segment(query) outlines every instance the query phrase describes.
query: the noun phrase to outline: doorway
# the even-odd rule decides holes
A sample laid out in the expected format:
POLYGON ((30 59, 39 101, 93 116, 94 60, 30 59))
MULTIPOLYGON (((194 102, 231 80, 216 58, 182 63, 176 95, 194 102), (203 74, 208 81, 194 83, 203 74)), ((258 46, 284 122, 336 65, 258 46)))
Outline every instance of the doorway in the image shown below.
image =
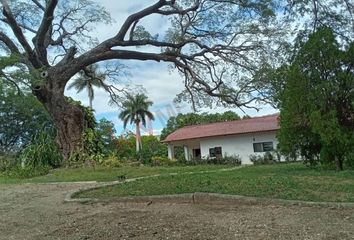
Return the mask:
POLYGON ((201 149, 200 148, 198 149, 193 149, 193 158, 196 159, 201 159, 201 149))

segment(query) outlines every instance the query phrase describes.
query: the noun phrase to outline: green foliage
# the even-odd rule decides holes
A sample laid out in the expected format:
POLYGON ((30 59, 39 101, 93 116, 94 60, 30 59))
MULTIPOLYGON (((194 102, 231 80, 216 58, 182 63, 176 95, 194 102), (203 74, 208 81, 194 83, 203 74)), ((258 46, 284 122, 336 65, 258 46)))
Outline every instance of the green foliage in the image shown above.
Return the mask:
POLYGON ((278 79, 284 79, 283 88, 277 88, 277 97, 281 111, 280 120, 281 129, 278 136, 282 152, 293 155, 299 154, 311 164, 315 164, 320 158, 323 164, 336 166, 337 170, 341 170, 344 162, 350 161, 353 152, 354 136, 354 94, 352 90, 354 86, 354 61, 352 57, 354 52, 354 42, 347 46, 341 46, 336 40, 336 36, 330 28, 322 28, 304 40, 299 42, 300 47, 290 64, 278 70, 278 79))
POLYGON ((66 163, 68 166, 75 167, 80 167, 84 165, 88 164, 94 167, 97 164, 103 160, 104 156, 104 145, 101 138, 97 135, 97 133, 94 129, 90 128, 88 128, 83 132, 80 145, 76 150, 70 157, 66 163))
POLYGON ((201 124, 220 122, 236 120, 242 119, 235 112, 229 111, 227 111, 221 114, 217 113, 213 114, 204 113, 200 114, 195 113, 179 114, 175 117, 170 117, 165 128, 162 130, 161 135, 161 139, 165 139, 168 135, 180 128, 184 127, 185 126, 201 124))
POLYGON ((107 158, 103 159, 100 163, 103 167, 112 168, 117 168, 122 166, 123 165, 122 161, 121 161, 115 156, 112 155, 107 158))
POLYGON ((146 118, 149 118, 150 120, 154 120, 154 118, 153 114, 149 111, 149 107, 151 107, 153 103, 153 102, 149 101, 147 96, 144 94, 138 94, 136 95, 127 95, 127 99, 122 103, 122 109, 123 109, 119 115, 119 118, 123 121, 124 127, 125 129, 127 125, 128 124, 138 123, 142 123, 144 127, 145 125, 146 127, 146 118))
POLYGON ((35 98, 35 97, 25 92, 20 95, 15 87, 7 86, 0 81, 0 152, 9 154, 18 152, 28 145, 32 138, 40 132, 44 126, 48 129, 53 128, 53 124, 49 116, 43 107, 35 98))
POLYGON ((98 122, 95 130, 98 136, 101 140, 104 146, 103 150, 105 155, 109 155, 115 153, 116 143, 117 140, 115 136, 116 130, 114 126, 114 123, 104 118, 98 122))
POLYGON ((172 166, 177 164, 178 162, 176 160, 172 160, 167 157, 155 156, 154 155, 151 159, 151 165, 154 166, 172 166))
POLYGON ((48 173, 50 169, 61 166, 62 160, 62 156, 58 150, 57 146, 53 139, 53 136, 48 129, 42 129, 42 132, 40 132, 34 136, 31 142, 21 153, 17 158, 10 158, 8 155, 0 159, 0 172, 2 172, 7 176, 13 178, 29 178, 44 175, 48 173))
POLYGON ((136 154, 135 147, 135 137, 131 135, 127 135, 129 136, 119 138, 117 141, 117 147, 116 154, 119 159, 133 160, 134 161, 138 160, 145 164, 150 164, 153 157, 161 157, 163 158, 167 156, 167 146, 161 143, 157 137, 153 136, 143 136, 141 137, 143 148, 136 154))
POLYGON ((273 164, 278 162, 280 161, 275 154, 276 153, 267 152, 263 155, 255 154, 250 155, 250 161, 255 165, 273 164))
POLYGON ((204 164, 211 165, 233 165, 237 166, 241 165, 242 161, 240 156, 236 154, 237 155, 226 155, 220 158, 209 158, 211 157, 205 158, 198 158, 192 159, 188 161, 184 160, 179 160, 179 162, 185 165, 200 165, 204 164))
POLYGON ((81 102, 80 101, 76 101, 74 100, 70 97, 66 97, 66 100, 71 104, 77 106, 83 111, 85 115, 85 119, 87 122, 87 128, 89 128, 93 129, 96 127, 97 123, 96 119, 94 115, 94 112, 92 108, 83 106, 81 102))
POLYGON ((21 162, 21 166, 28 170, 32 168, 32 169, 36 169, 38 167, 57 167, 61 165, 62 160, 62 156, 58 150, 57 146, 53 139, 53 135, 43 131, 36 135, 33 139, 30 145, 25 148, 19 157, 21 162))
POLYGON ((13 168, 18 164, 18 160, 15 156, 7 155, 0 155, 0 173, 3 172, 7 171, 13 168))
POLYGON ((87 126, 82 134, 80 142, 76 150, 72 153, 70 157, 66 162, 67 166, 78 167, 88 164, 94 166, 101 161, 104 157, 109 155, 110 151, 106 147, 105 145, 109 139, 104 139, 108 136, 104 135, 110 131, 114 131, 108 128, 113 127, 113 124, 106 120, 101 121, 101 123, 97 123, 93 110, 89 107, 85 107, 79 101, 75 101, 70 98, 66 98, 70 103, 80 107, 85 114, 85 118, 87 122, 87 126))

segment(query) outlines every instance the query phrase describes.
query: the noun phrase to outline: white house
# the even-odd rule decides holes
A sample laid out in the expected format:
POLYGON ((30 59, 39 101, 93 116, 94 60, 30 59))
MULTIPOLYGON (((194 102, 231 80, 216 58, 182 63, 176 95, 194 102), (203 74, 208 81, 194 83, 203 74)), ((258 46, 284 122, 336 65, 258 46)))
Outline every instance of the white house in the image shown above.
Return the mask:
POLYGON ((278 114, 240 120, 198 125, 188 126, 177 130, 168 136, 163 142, 168 144, 168 155, 170 159, 174 159, 174 147, 183 145, 186 161, 194 158, 208 158, 238 155, 241 159, 243 164, 251 164, 250 155, 257 154, 264 154, 265 152, 274 150, 278 143, 276 136, 276 132, 279 128, 278 119, 278 114))

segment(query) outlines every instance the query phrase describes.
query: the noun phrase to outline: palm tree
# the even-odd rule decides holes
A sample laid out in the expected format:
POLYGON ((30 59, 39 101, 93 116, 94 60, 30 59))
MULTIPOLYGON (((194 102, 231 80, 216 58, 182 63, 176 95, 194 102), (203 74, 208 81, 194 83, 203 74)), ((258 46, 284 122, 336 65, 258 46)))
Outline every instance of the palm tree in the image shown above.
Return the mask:
POLYGON ((140 123, 146 128, 146 119, 154 120, 153 114, 149 111, 149 107, 152 106, 153 102, 148 100, 148 97, 144 94, 139 94, 135 95, 128 95, 126 100, 122 103, 123 111, 119 114, 119 118, 123 121, 124 127, 125 129, 129 121, 130 124, 135 124, 136 130, 136 150, 138 153, 142 146, 140 130, 140 123))
POLYGON ((105 88, 105 84, 103 82, 105 79, 105 75, 99 72, 98 69, 98 65, 90 65, 85 69, 80 71, 79 73, 79 77, 74 80, 74 82, 69 85, 68 88, 69 89, 75 88, 77 91, 77 93, 79 93, 85 89, 87 89, 89 100, 89 105, 92 110, 92 103, 94 99, 94 87, 101 88, 105 88))

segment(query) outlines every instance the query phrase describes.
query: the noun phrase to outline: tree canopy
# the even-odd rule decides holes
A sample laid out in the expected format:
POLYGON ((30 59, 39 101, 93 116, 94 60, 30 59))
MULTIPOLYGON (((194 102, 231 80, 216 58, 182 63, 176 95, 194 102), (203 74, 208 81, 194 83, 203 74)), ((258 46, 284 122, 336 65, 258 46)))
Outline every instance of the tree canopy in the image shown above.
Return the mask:
POLYGON ((0 81, 0 153, 16 153, 23 149, 38 133, 47 128, 53 128, 52 122, 49 116, 35 97, 26 93, 19 95, 17 89, 12 86, 4 86, 0 81))
POLYGON ((354 42, 344 46, 339 43, 332 29, 325 27, 312 34, 302 42, 291 63, 280 68, 277 73, 277 81, 284 79, 282 88, 277 89, 279 104, 281 112, 280 119, 281 128, 279 133, 280 147, 286 153, 299 153, 309 160, 313 160, 319 156, 324 163, 335 163, 337 170, 343 170, 343 162, 353 165, 354 158, 354 151, 353 147, 354 141, 354 63, 353 59, 354 53, 354 42))

